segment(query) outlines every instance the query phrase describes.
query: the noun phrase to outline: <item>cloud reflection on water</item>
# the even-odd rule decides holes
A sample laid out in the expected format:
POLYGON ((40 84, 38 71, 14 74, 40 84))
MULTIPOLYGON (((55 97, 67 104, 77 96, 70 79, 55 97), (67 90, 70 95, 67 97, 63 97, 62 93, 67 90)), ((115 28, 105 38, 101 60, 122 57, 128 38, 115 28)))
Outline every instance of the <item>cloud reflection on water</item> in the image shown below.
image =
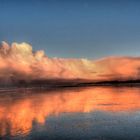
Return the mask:
POLYGON ((85 89, 79 88, 63 90, 45 91, 40 91, 37 93, 33 92, 15 93, 8 93, 0 95, 0 136, 4 136, 8 134, 14 136, 18 134, 18 133, 23 134, 29 134, 32 129, 33 122, 35 121, 40 124, 45 125, 45 121, 51 116, 57 116, 57 117, 63 113, 87 113, 99 111, 108 112, 114 112, 118 113, 123 111, 124 112, 130 112, 139 111, 140 107, 140 101, 139 103, 140 95, 140 88, 119 88, 103 87, 99 87, 95 88, 90 87, 85 89))

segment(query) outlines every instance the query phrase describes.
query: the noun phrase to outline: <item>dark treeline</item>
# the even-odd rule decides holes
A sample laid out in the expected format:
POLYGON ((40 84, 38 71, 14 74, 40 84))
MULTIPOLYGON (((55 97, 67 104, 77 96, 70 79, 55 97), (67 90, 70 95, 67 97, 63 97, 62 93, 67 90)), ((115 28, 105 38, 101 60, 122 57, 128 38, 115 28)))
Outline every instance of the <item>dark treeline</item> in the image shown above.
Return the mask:
POLYGON ((39 88, 37 87, 42 88, 49 87, 54 88, 52 87, 56 88, 61 87, 59 88, 64 87, 76 87, 93 86, 140 86, 140 82, 139 78, 138 80, 129 80, 121 81, 117 80, 107 81, 93 81, 89 80, 75 79, 71 80, 61 79, 50 79, 46 80, 33 80, 31 81, 19 80, 15 82, 16 81, 12 82, 8 83, 10 84, 0 82, 0 87, 3 88, 13 87, 20 88, 22 87, 23 89, 24 87, 27 88, 34 87, 39 88))

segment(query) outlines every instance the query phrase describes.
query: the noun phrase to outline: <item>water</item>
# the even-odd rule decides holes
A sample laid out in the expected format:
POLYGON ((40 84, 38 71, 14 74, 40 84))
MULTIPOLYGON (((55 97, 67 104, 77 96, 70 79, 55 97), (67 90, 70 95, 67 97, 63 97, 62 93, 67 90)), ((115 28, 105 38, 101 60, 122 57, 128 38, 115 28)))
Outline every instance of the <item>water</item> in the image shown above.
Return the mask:
POLYGON ((8 91, 9 90, 4 90, 0 92, 0 139, 24 140, 90 140, 140 140, 140 88, 136 87, 88 87, 86 88, 79 88, 47 90, 25 90, 27 89, 8 91))

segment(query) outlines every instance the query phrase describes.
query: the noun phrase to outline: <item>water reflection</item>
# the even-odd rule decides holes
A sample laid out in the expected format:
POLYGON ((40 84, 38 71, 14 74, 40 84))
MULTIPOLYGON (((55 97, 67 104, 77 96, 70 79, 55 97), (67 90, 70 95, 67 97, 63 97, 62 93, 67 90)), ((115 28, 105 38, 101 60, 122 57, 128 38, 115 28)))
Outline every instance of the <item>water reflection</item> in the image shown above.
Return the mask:
MULTIPOLYGON (((77 127, 83 129, 88 129, 87 133, 85 134, 92 133, 89 136, 94 133, 92 132, 90 127, 94 124, 96 127, 97 121, 100 128, 95 127, 94 134, 98 135, 99 130, 105 127, 109 128, 110 123, 105 125, 103 121, 108 122, 108 120, 112 120, 111 123, 123 122, 122 120, 129 117, 131 121, 127 120, 127 126, 132 120, 136 119, 135 120, 134 124, 139 124, 135 122, 137 122, 139 117, 140 104, 139 100, 140 100, 140 88, 123 88, 115 87, 117 88, 105 87, 96 87, 92 88, 78 88, 72 89, 44 91, 28 91, 22 90, 24 91, 4 92, 0 93, 0 136, 2 137, 6 136, 8 137, 20 135, 21 136, 31 136, 30 139, 32 139, 36 134, 40 133, 34 133, 36 129, 39 131, 43 130, 44 133, 39 134, 42 135, 45 133, 50 133, 47 139, 52 138, 51 136, 58 131, 60 136, 65 136, 65 132, 64 134, 61 133, 67 130, 66 135, 69 132, 73 135, 77 130, 76 129, 77 127), (114 117, 110 114, 115 114, 119 116, 113 121, 114 117), (130 113, 125 116, 121 117, 123 113, 130 113), (73 128, 73 132, 71 129, 72 124, 77 126, 73 128), (81 117, 82 117, 83 121, 79 121, 81 117), (61 126, 57 124, 61 121, 61 126), (86 114, 86 123, 84 120, 86 114), (55 128, 52 129, 53 125, 55 128), (32 133, 35 135, 31 135, 32 133)), ((78 135, 79 139, 83 136, 83 131, 82 129, 82 133, 78 131, 78 135)))

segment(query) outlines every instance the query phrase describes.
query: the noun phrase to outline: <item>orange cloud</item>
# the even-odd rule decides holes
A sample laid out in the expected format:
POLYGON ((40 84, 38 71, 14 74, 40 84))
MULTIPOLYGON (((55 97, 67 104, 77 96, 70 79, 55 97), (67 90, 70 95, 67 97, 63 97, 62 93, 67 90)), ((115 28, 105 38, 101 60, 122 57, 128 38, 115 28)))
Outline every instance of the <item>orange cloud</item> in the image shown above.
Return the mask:
POLYGON ((14 43, 13 42, 11 46, 5 42, 2 42, 0 49, 0 80, 5 81, 5 83, 12 83, 19 80, 23 80, 28 81, 36 79, 44 79, 42 80, 58 78, 63 79, 89 79, 94 81, 111 80, 118 79, 123 80, 123 79, 127 80, 132 79, 140 79, 140 57, 110 57, 98 60, 78 59, 72 59, 54 58, 50 58, 45 55, 44 51, 38 51, 34 52, 29 44, 25 43, 17 44, 19 43, 14 43))

